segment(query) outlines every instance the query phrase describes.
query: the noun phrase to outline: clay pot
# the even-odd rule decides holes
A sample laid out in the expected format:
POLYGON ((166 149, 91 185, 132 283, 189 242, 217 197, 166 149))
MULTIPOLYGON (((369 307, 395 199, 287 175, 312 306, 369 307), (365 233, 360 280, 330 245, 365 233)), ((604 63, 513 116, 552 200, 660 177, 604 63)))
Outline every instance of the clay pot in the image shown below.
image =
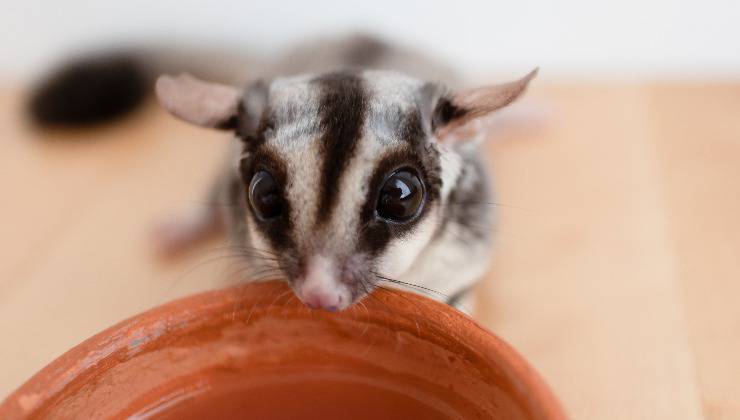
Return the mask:
POLYGON ((456 310, 418 295, 382 290, 341 314, 307 309, 283 283, 271 282, 244 286, 192 296, 158 307, 112 327, 78 345, 35 375, 0 406, 1 419, 44 418, 100 418, 149 417, 157 418, 350 419, 441 419, 446 418, 565 419, 555 398, 535 372, 511 347, 456 310))

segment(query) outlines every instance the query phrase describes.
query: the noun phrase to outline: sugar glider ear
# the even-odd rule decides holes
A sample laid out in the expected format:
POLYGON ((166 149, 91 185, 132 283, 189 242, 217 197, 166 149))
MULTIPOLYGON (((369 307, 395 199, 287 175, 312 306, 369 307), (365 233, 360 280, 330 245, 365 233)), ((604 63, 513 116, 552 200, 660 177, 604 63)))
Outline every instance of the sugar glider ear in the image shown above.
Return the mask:
POLYGON ((161 104, 172 114, 178 118, 196 125, 213 128, 231 128, 235 125, 242 91, 236 87, 215 83, 200 80, 188 74, 181 74, 177 76, 163 75, 158 78, 155 86, 156 94, 161 104))
POLYGON ((483 125, 480 121, 494 112, 510 104, 524 93, 530 81, 537 75, 538 69, 536 68, 519 80, 503 84, 480 87, 442 96, 438 99, 432 113, 431 124, 435 135, 440 142, 452 142, 462 139, 475 138, 480 132, 483 125))

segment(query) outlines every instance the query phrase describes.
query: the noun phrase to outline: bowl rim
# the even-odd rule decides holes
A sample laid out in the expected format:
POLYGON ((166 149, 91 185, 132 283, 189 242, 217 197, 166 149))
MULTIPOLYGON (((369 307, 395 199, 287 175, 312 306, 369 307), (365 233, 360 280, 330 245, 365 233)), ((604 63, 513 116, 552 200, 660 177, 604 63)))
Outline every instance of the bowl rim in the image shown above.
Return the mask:
MULTIPOLYGON (((228 322, 228 314, 234 312, 234 304, 252 296, 262 296, 267 291, 283 290, 288 287, 283 281, 267 281, 256 283, 248 283, 217 290, 207 291, 186 296, 155 307, 133 316, 103 330, 70 349, 40 370, 7 397, 0 405, 0 419, 18 419, 34 417, 35 413, 52 403, 74 382, 83 381, 103 369, 108 369, 156 346, 164 337, 172 334, 183 335, 190 331, 228 322), (244 293, 249 289, 255 289, 251 295, 244 293)), ((472 318, 448 305, 418 294, 400 290, 377 290, 373 296, 379 301, 408 315, 422 306, 430 320, 438 325, 452 322, 461 327, 455 330, 455 335, 461 342, 472 343, 478 352, 499 361, 499 366, 512 381, 527 403, 535 419, 559 420, 568 418, 557 398, 535 369, 511 346, 472 318), (409 298, 416 305, 408 305, 409 298)), ((394 322, 393 318, 380 312, 376 315, 384 322, 394 322)), ((322 312, 322 316, 336 315, 322 312)), ((258 297, 253 303, 261 303, 258 297)))

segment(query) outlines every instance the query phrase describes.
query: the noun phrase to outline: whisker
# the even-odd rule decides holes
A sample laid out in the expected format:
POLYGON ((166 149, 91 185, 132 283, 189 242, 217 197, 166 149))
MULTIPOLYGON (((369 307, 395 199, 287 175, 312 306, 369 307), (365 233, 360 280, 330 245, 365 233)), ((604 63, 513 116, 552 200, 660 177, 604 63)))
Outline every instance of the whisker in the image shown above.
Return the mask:
POLYGON ((234 261, 244 257, 241 255, 236 254, 234 255, 222 255, 216 256, 202 260, 196 263, 192 267, 188 269, 183 273, 178 276, 171 283, 163 292, 165 295, 171 293, 173 289, 185 279, 190 276, 194 272, 200 268, 204 267, 206 265, 223 261, 234 261))
POLYGON ((265 254, 271 257, 278 257, 279 255, 273 251, 265 250, 254 247, 239 245, 227 244, 220 246, 212 247, 207 249, 201 250, 200 253, 205 254, 211 254, 215 252, 227 250, 231 250, 238 251, 247 255, 260 255, 265 254))
POLYGON ((247 278, 244 279, 244 281, 251 282, 255 282, 259 278, 265 279, 271 277, 281 276, 284 273, 280 267, 271 266, 255 267, 251 266, 247 266, 236 270, 235 272, 230 273, 229 277, 233 277, 242 278, 246 274, 247 278))
POLYGON ((393 283, 415 288, 436 294, 445 298, 449 298, 449 296, 443 293, 431 288, 419 285, 412 283, 402 281, 384 276, 374 271, 370 272, 381 280, 393 283))
MULTIPOLYGON (((396 289, 385 287, 379 284, 374 284, 372 287, 380 289, 393 294, 408 302, 417 306, 418 308, 418 303, 414 301, 407 296, 401 293, 396 289)), ((390 312, 396 313, 396 311, 386 303, 372 294, 368 294, 368 298, 374 299, 375 301, 380 303, 390 312)), ((414 322, 418 322, 415 319, 414 322)), ((364 288, 364 282, 363 285, 364 288)))
POLYGON ((520 210, 527 211, 531 211, 533 210, 523 207, 517 206, 500 203, 495 202, 483 201, 466 200, 456 201, 450 200, 452 201, 448 201, 448 205, 455 205, 459 206, 472 205, 486 205, 496 207, 515 209, 520 210))
MULTIPOLYGON (((405 300, 409 303, 414 305, 419 309, 419 303, 411 299, 407 296, 392 288, 388 288, 377 284, 375 286, 390 293, 393 293, 397 296, 405 300)), ((420 337, 421 333, 420 319, 422 322, 426 322, 425 318, 419 319, 418 317, 403 317, 406 319, 414 323, 417 330, 417 333, 420 337)), ((390 308, 387 304, 383 304, 392 312, 394 308, 390 308)), ((377 301, 382 302, 381 300, 377 299, 377 301)))
POLYGON ((364 302, 361 301, 356 304, 361 305, 363 306, 361 307, 365 310, 366 314, 365 327, 362 332, 360 336, 361 337, 363 337, 367 331, 369 327, 370 314, 369 310, 364 302))

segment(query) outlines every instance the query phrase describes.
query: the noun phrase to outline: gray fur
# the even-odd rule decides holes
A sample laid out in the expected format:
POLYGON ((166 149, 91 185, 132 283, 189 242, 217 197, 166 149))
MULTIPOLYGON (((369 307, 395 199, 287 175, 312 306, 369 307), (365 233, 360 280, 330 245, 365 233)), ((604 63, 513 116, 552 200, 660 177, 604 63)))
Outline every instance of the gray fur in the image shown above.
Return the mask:
MULTIPOLYGON (((291 178, 288 182, 287 192, 292 208, 299 208, 291 216, 293 240, 297 243, 296 249, 284 251, 278 264, 265 260, 251 251, 245 253, 256 273, 278 268, 286 272, 288 278, 301 276, 301 263, 312 253, 326 254, 341 261, 341 271, 351 278, 342 282, 353 302, 377 285, 395 286, 373 275, 370 271, 377 271, 382 276, 439 290, 440 294, 431 296, 438 299, 455 295, 471 286, 483 272, 488 259, 484 255, 490 241, 490 230, 483 229, 490 217, 491 206, 482 204, 488 201, 487 181, 475 154, 464 155, 453 149, 445 148, 439 153, 439 147, 428 138, 425 146, 438 152, 428 156, 434 166, 442 166, 442 190, 438 202, 430 204, 427 217, 413 235, 391 241, 385 253, 375 259, 357 250, 359 212, 367 194, 367 184, 377 161, 387 151, 408 148, 398 130, 407 114, 412 111, 419 112, 425 83, 410 77, 383 71, 366 71, 359 73, 368 89, 370 102, 365 120, 364 134, 350 160, 345 174, 339 179, 342 196, 336 212, 326 228, 319 227, 316 222, 320 187, 310 180, 319 180, 322 156, 319 142, 321 131, 318 115, 320 92, 308 82, 313 76, 301 76, 274 80, 270 86, 268 107, 274 118, 274 130, 265 141, 265 147, 283 159, 291 178), (436 263, 433 270, 426 269, 421 261, 445 261, 444 267, 436 263), (478 255, 472 260, 466 252, 457 254, 450 251, 474 249, 478 255)), ((262 237, 253 220, 248 217, 245 195, 241 192, 227 195, 230 199, 228 221, 232 238, 247 249, 257 248, 272 253, 268 238, 262 237)), ((233 170, 227 182, 228 189, 241 183, 240 174, 233 170)), ((241 156, 246 159, 250 157, 247 146, 241 156)), ((243 140, 236 138, 234 142, 239 145, 243 140)))
MULTIPOLYGON (((362 298, 376 286, 397 286, 404 283, 418 286, 417 293, 431 288, 438 292, 433 298, 461 301, 486 270, 490 250, 493 215, 487 177, 477 149, 462 130, 451 136, 456 141, 441 141, 433 124, 439 103, 450 100, 447 88, 430 77, 420 78, 418 74, 446 74, 446 68, 416 55, 412 61, 401 60, 405 54, 384 44, 362 39, 334 45, 336 50, 300 48, 282 74, 297 73, 296 62, 305 65, 300 75, 283 77, 277 67, 268 72, 269 81, 257 82, 245 90, 229 164, 213 188, 218 192, 212 196, 227 200, 227 206, 213 206, 214 211, 221 208, 232 241, 244 250, 244 256, 252 270, 248 278, 284 276, 304 301, 315 301, 315 294, 332 292, 332 301, 321 306, 342 309, 362 298), (411 222, 395 225, 373 217, 378 182, 400 165, 417 171, 425 184, 426 200, 421 212, 411 222), (257 167, 277 173, 288 212, 279 224, 267 224, 257 219, 247 203, 246 190, 257 167), (325 68, 330 64, 346 64, 351 68, 341 73, 309 72, 316 68, 325 68), (355 68, 359 64, 377 64, 378 69, 395 65, 394 71, 355 68), (347 63, 336 63, 328 57, 342 57, 347 63), (371 48, 365 55, 355 48, 371 48), (329 196, 333 206, 325 206, 329 196)), ((453 115, 466 115, 467 110, 457 109, 453 115)), ((520 94, 528 79, 516 86, 520 94)), ((464 104, 465 97, 451 98, 464 104)))

